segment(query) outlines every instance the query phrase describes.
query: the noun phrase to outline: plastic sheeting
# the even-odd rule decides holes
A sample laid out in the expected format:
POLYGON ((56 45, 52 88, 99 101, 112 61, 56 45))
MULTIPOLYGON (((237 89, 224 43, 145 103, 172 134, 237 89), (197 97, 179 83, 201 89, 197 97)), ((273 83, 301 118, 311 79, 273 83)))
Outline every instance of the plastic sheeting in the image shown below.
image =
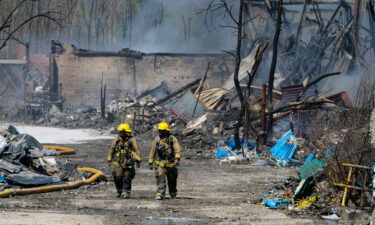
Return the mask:
POLYGON ((3 160, 0 160, 0 171, 2 171, 12 173, 19 173, 22 169, 23 171, 23 166, 19 165, 12 164, 7 162, 3 160))
POLYGON ((6 180, 16 184, 18 185, 27 186, 36 186, 43 185, 60 183, 61 181, 60 179, 50 176, 48 176, 27 171, 21 171, 21 172, 14 174, 10 174, 6 175, 6 180))

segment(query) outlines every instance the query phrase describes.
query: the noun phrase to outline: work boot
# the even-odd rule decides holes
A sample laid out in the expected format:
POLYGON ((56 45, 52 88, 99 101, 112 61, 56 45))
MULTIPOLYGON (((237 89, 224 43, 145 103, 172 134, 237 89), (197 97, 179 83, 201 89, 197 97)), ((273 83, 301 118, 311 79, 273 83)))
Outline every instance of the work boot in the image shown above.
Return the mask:
POLYGON ((122 192, 120 191, 118 191, 116 195, 117 198, 121 198, 121 196, 122 192))
POLYGON ((163 200, 164 199, 164 195, 163 194, 157 193, 156 196, 156 200, 163 200))
POLYGON ((177 199, 176 194, 171 194, 170 197, 170 199, 176 199, 176 197, 177 199))
POLYGON ((129 199, 130 197, 130 192, 122 192, 121 197, 121 198, 125 199, 129 199))

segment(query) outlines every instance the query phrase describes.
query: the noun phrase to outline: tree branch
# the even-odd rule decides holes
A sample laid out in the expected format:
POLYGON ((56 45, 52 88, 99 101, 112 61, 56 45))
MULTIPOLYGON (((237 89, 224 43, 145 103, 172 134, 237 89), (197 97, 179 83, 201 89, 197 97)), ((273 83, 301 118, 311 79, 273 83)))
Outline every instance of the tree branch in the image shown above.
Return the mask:
POLYGON ((231 18, 232 20, 236 25, 240 25, 240 24, 235 18, 232 12, 232 7, 229 7, 226 1, 227 0, 219 0, 222 2, 223 6, 228 14, 231 18))
MULTIPOLYGON (((59 21, 51 16, 51 12, 45 12, 47 13, 39 14, 35 15, 31 17, 24 21, 19 25, 12 31, 8 33, 8 35, 0 46, 0 49, 4 48, 9 40, 12 39, 14 34, 26 24, 33 20, 33 19, 43 17, 41 18, 46 18, 53 21, 54 22, 60 26, 58 27, 62 27, 59 21)), ((1 29, 0 31, 1 33, 1 29)))

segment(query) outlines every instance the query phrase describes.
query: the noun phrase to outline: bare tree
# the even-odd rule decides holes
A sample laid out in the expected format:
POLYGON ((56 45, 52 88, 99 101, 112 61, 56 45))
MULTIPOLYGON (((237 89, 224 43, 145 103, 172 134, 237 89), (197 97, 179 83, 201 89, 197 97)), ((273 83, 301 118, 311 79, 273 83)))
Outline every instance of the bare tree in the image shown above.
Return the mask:
POLYGON ((87 45, 90 50, 91 45, 91 41, 92 25, 94 13, 94 11, 96 7, 96 2, 98 1, 91 1, 90 7, 85 7, 85 5, 84 0, 82 0, 81 4, 82 6, 83 13, 84 19, 87 29, 87 45))
MULTIPOLYGON (((268 84, 267 97, 267 107, 269 112, 273 112, 273 95, 274 81, 274 77, 276 68, 278 49, 278 42, 281 30, 281 20, 282 10, 283 0, 279 0, 278 6, 278 10, 276 26, 274 38, 273 43, 273 53, 270 71, 268 84)), ((268 120, 267 131, 268 131, 268 135, 271 135, 273 127, 273 116, 271 115, 268 120)))
MULTIPOLYGON (((220 10, 224 10, 224 16, 229 16, 233 22, 235 26, 227 25, 220 25, 220 27, 225 28, 233 28, 236 32, 237 39, 236 40, 236 48, 235 53, 224 51, 233 56, 235 60, 235 64, 233 80, 241 105, 241 109, 238 118, 234 133, 235 145, 235 149, 241 149, 240 140, 240 128, 243 123, 243 119, 245 115, 247 106, 246 101, 244 94, 240 85, 239 77, 239 73, 241 62, 242 42, 246 37, 243 31, 245 25, 253 19, 251 19, 248 21, 243 21, 244 5, 244 0, 239 0, 238 13, 237 17, 233 12, 233 5, 228 4, 229 0, 212 0, 209 5, 206 11, 206 19, 209 12, 215 12, 220 10)), ((251 83, 254 77, 255 71, 253 73, 249 73, 249 81, 251 85, 251 83)), ((250 97, 247 94, 246 98, 250 97)), ((212 13, 211 16, 212 19, 212 13)))
POLYGON ((51 11, 43 12, 38 12, 38 13, 27 18, 23 21, 17 24, 13 24, 14 16, 19 9, 26 3, 32 1, 30 0, 22 0, 14 7, 4 19, 0 26, 0 50, 5 47, 10 40, 16 40, 20 42, 15 36, 16 33, 27 24, 34 20, 41 18, 44 18, 48 20, 52 21, 61 27, 61 23, 57 18, 56 20, 56 15, 60 13, 51 11))

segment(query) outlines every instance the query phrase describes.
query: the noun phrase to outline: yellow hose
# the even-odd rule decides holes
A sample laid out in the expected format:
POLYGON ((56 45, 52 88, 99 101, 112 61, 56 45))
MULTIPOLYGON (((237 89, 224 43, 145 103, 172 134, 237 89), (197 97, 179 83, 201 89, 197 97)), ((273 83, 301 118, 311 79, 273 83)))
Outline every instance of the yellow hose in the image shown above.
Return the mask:
POLYGON ((103 172, 99 170, 92 168, 78 168, 79 171, 94 174, 89 179, 85 180, 81 180, 67 183, 67 184, 56 185, 52 185, 40 187, 31 188, 17 189, 8 189, 0 192, 0 198, 3 198, 8 197, 12 195, 25 195, 37 193, 42 193, 70 189, 77 188, 81 186, 90 184, 99 179, 103 179, 103 180, 107 181, 107 179, 103 172))
POLYGON ((65 147, 59 146, 47 145, 43 145, 44 148, 51 149, 56 149, 60 154, 61 155, 66 155, 75 154, 76 152, 76 150, 72 148, 65 147))

